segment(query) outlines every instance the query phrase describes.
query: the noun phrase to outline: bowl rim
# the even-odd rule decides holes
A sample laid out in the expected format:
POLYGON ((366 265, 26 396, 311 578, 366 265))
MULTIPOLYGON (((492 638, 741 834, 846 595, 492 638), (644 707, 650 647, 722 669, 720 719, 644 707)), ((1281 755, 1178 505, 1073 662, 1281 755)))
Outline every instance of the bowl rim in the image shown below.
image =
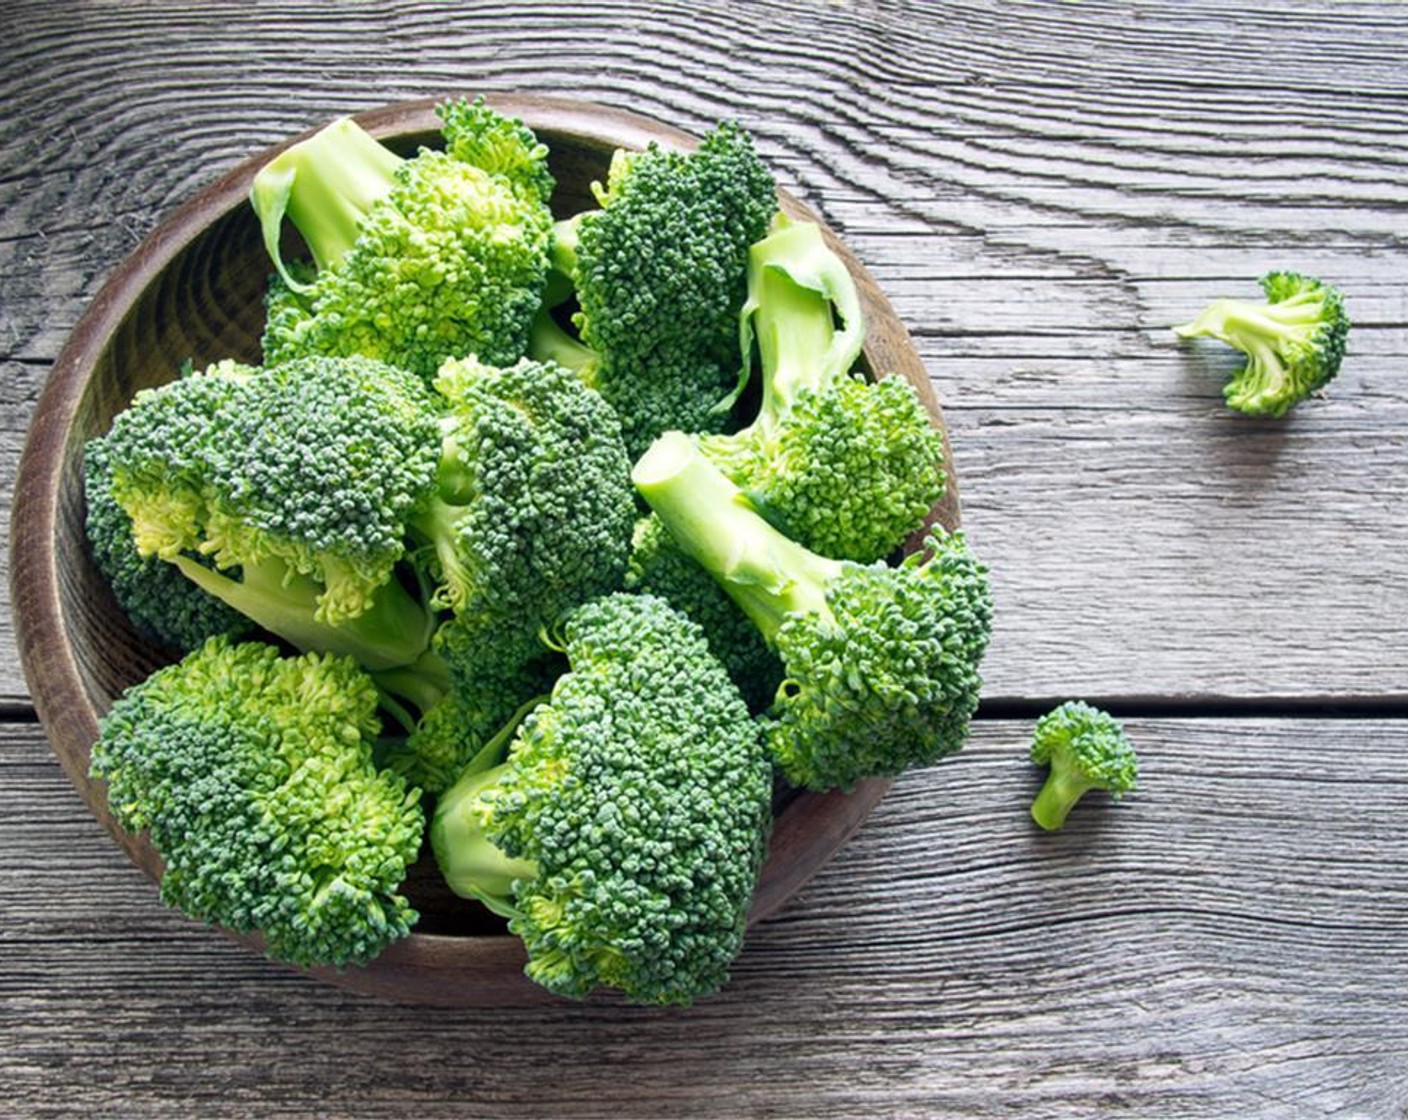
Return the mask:
MULTIPOLYGON (((65 625, 58 543, 60 482, 79 407, 95 367, 133 306, 164 269, 210 226, 246 205, 251 178, 271 157, 324 127, 322 123, 247 157, 172 211, 114 268, 79 319, 55 361, 35 407, 21 454, 14 493, 10 549, 12 609, 21 663, 31 699, 54 754, 90 810, 138 867, 158 882, 162 863, 145 835, 123 830, 108 810, 105 787, 80 766, 98 733, 99 710, 90 702, 65 625)), ((414 931, 364 966, 297 970, 363 994, 402 1001, 459 1006, 521 1005, 558 1000, 524 977, 522 943, 510 934, 458 935, 414 931)), ((870 779, 845 792, 800 791, 777 817, 748 920, 750 926, 772 915, 826 864, 856 831, 892 785, 892 779, 870 779)), ((572 136, 593 145, 638 148, 653 142, 688 150, 699 142, 696 136, 637 113, 581 100, 522 93, 488 93, 485 100, 503 114, 520 118, 537 132, 572 136)), ((779 190, 780 206, 792 216, 815 221, 858 280, 869 322, 883 317, 905 342, 905 370, 944 438, 948 491, 931 518, 955 528, 959 521, 957 486, 942 411, 909 334, 868 272, 820 217, 786 191, 779 190)), ((379 139, 409 138, 438 131, 435 107, 458 93, 392 103, 349 115, 379 139)), ((260 937, 217 928, 233 939, 262 951, 260 937)))

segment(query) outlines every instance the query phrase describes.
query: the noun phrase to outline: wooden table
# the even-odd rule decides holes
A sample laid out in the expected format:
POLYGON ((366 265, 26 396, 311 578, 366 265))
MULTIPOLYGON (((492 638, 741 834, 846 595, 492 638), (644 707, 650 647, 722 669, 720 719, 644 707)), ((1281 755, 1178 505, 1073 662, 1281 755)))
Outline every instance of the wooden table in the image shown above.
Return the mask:
POLYGON ((1059 3, 553 3, 197 4, 5 0, 0 17, 0 475, 7 498, 30 408, 65 337, 109 271, 163 215, 217 174, 266 145, 342 112, 416 96, 517 89, 584 96, 697 131, 727 114, 748 124, 781 180, 843 232, 916 334, 947 409, 971 540, 992 566, 998 613, 981 716, 961 757, 903 778, 853 843, 779 917, 754 931, 729 990, 685 1013, 570 1005, 484 1014, 375 1004, 287 971, 168 910, 88 814, 51 757, 29 705, 4 604, 0 657, 0 1114, 7 1116, 561 1116, 1400 1117, 1408 1106, 1408 419, 1408 11, 1398 4, 1059 3), (1219 294, 1250 294, 1270 266, 1314 272, 1341 284, 1356 324, 1342 376, 1284 422, 1249 422, 1220 404, 1230 351, 1179 345, 1167 329, 1219 294), (1024 815, 1040 778, 1024 757, 1033 717, 1071 695, 1124 714, 1145 763, 1141 793, 1116 808, 1091 799, 1060 835, 1039 835, 1024 815))

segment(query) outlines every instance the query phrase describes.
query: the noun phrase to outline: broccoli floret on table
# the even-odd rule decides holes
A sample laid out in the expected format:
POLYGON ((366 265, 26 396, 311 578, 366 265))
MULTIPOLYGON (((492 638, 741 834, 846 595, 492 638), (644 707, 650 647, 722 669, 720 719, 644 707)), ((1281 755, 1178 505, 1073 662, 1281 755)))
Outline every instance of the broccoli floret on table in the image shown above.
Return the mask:
POLYGON ((1259 278, 1266 302, 1226 299, 1215 301, 1190 323, 1173 328, 1181 338, 1212 336, 1245 353, 1246 365, 1228 381, 1222 392, 1229 407, 1249 415, 1281 417, 1292 407, 1326 385, 1340 372, 1350 323, 1340 291, 1322 281, 1290 271, 1273 271, 1259 278))
POLYGON ((1031 760, 1037 765, 1051 767, 1047 780, 1031 807, 1031 816, 1043 829, 1056 830, 1063 826, 1070 811, 1085 794, 1093 790, 1107 790, 1115 800, 1135 789, 1138 775, 1137 756, 1119 721, 1107 713, 1080 701, 1070 701, 1059 706, 1037 722, 1031 749, 1031 760))
POLYGON ((596 187, 600 209, 586 211, 557 226, 553 249, 554 266, 569 279, 580 307, 574 318, 581 340, 573 339, 546 317, 540 318, 530 353, 571 365, 619 411, 629 453, 636 456, 663 430, 718 431, 739 386, 741 367, 737 317, 745 296, 748 247, 765 233, 778 205, 774 180, 755 153, 749 134, 728 122, 709 133, 694 152, 684 153, 652 146, 642 152, 616 152, 604 187, 596 187))
POLYGON ((160 890, 165 903, 233 931, 261 933, 269 956, 297 964, 341 966, 364 962, 407 933, 418 917, 399 888, 418 851, 425 824, 418 791, 372 763, 372 745, 379 730, 373 682, 348 658, 314 654, 286 658, 266 644, 216 638, 125 692, 104 719, 92 756, 92 776, 108 781, 108 802, 119 823, 131 832, 146 830, 165 864, 160 890))
POLYGON ((667 432, 634 467, 635 485, 680 547, 714 577, 754 623, 782 661, 784 682, 763 721, 768 748, 781 771, 793 784, 818 789, 847 788, 865 777, 897 774, 910 766, 931 762, 962 747, 979 694, 979 668, 991 627, 991 602, 984 568, 971 555, 961 533, 933 532, 924 551, 914 553, 896 567, 831 560, 804 548, 775 529, 686 435, 667 432))
POLYGON ((558 994, 580 998, 599 985, 619 989, 635 1003, 686 1003, 721 986, 740 947, 770 820, 771 771, 743 701, 694 624, 653 596, 616 594, 583 606, 568 615, 559 636, 570 667, 546 699, 495 744, 509 751, 501 763, 491 747, 439 801, 431 826, 431 843, 450 888, 503 914, 528 951, 527 976, 558 994))
POLYGON ((885 557, 921 526, 945 489, 943 438, 908 381, 895 375, 872 382, 854 370, 865 334, 858 291, 845 263, 827 246, 816 223, 779 221, 773 232, 749 250, 748 299, 742 313, 742 351, 746 360, 756 337, 761 364, 761 404, 757 417, 739 433, 703 438, 700 445, 775 525, 808 548, 834 558, 868 562, 885 557))
POLYGON ((275 157, 257 175, 250 195, 278 274, 270 296, 263 354, 267 364, 312 354, 374 357, 431 379, 445 358, 475 355, 487 362, 509 365, 523 355, 547 274, 552 218, 547 205, 553 186, 545 148, 522 123, 502 117, 481 103, 460 101, 441 105, 445 151, 423 149, 409 160, 399 157, 349 119, 341 119, 275 157), (280 229, 286 215, 304 238, 316 267, 312 272, 285 264, 279 247, 280 229))

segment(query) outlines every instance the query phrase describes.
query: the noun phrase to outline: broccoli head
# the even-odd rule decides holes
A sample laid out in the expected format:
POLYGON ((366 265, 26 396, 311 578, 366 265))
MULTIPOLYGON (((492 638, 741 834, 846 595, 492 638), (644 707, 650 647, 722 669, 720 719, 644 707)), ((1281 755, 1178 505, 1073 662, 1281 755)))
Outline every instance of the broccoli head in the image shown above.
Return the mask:
POLYGON ((858 292, 845 263, 827 246, 816 223, 777 220, 771 234, 755 244, 749 252, 748 299, 741 314, 743 354, 749 356, 755 336, 761 363, 762 400, 756 419, 739 433, 701 438, 701 446, 776 526, 805 546, 832 558, 869 562, 886 556, 922 525, 945 488, 943 440, 911 384, 895 375, 873 383, 853 369, 865 335, 858 292))
POLYGON ((721 986, 739 949, 770 823, 771 771, 743 701, 696 626, 656 597, 618 593, 580 607, 566 617, 560 635, 570 669, 513 734, 506 761, 494 765, 489 751, 439 800, 431 827, 431 844, 450 888, 506 916, 528 952, 527 976, 557 994, 581 998, 599 984, 619 989, 634 1002, 684 1004, 721 986))
POLYGON ((193 650, 208 638, 223 634, 237 637, 253 628, 250 620, 193 584, 175 567, 153 556, 141 556, 134 541, 133 522, 112 495, 112 463, 105 438, 97 437, 85 445, 84 468, 87 537, 95 563, 108 582, 119 605, 137 630, 164 646, 181 651, 193 650))
POLYGON ((1249 415, 1277 417, 1330 382, 1339 372, 1351 323, 1339 290, 1317 279, 1288 271, 1272 271, 1259 278, 1266 300, 1262 303, 1233 299, 1216 300, 1191 322, 1173 329, 1181 338, 1212 336, 1247 355, 1246 365, 1224 386, 1224 397, 1230 408, 1249 415))
POLYGON ((600 206, 558 225, 553 248, 554 265, 571 279, 580 308, 573 319, 580 334, 580 359, 570 358, 571 339, 553 348, 551 324, 542 320, 531 352, 579 368, 579 373, 619 411, 629 453, 636 456, 663 430, 718 431, 741 380, 737 317, 745 296, 748 247, 765 233, 777 206, 775 181, 756 155, 749 135, 727 121, 709 133, 695 151, 686 153, 651 146, 643 152, 616 152, 604 187, 595 188, 600 206))
POLYGON ((1051 767, 1047 780, 1031 807, 1031 816, 1042 829, 1055 830, 1063 826, 1070 811, 1085 793, 1099 789, 1107 790, 1115 800, 1136 788, 1138 770, 1137 756, 1119 721, 1107 713, 1080 701, 1071 701, 1063 704, 1037 721, 1030 757, 1036 765, 1051 767))
POLYGON ((92 774, 108 783, 108 802, 120 825, 132 832, 145 829, 164 862, 162 900, 196 918, 236 931, 262 933, 268 955, 297 965, 339 965, 365 962, 408 932, 418 916, 398 889, 417 854, 425 825, 417 790, 372 764, 371 749, 379 727, 373 683, 348 658, 311 654, 286 659, 272 646, 216 638, 125 692, 104 719, 92 755, 92 774))
POLYGON ((171 562, 193 583, 268 630, 304 649, 350 654, 373 670, 413 662, 426 648, 434 622, 417 595, 407 591, 394 571, 405 550, 406 521, 430 491, 439 466, 439 405, 417 377, 379 362, 361 358, 304 358, 263 370, 217 365, 205 373, 140 393, 115 420, 104 442, 112 465, 112 496, 131 519, 138 553, 171 562))
POLYGON ((339 120, 276 156, 256 177, 250 194, 278 275, 271 292, 263 352, 267 364, 312 354, 372 357, 411 370, 429 381, 445 358, 476 355, 488 362, 510 364, 523 354, 547 274, 552 221, 547 202, 553 188, 545 148, 526 127, 476 102, 451 102, 439 108, 447 148, 401 159, 349 119, 339 120), (304 238, 317 269, 312 273, 285 265, 279 249, 280 228, 286 214, 304 238))
POLYGON ((933 532, 924 551, 913 553, 896 567, 831 560, 802 547, 769 524, 740 490, 682 433, 667 433, 637 462, 633 475, 637 488, 681 548, 711 574, 749 617, 782 661, 784 681, 763 721, 769 750, 784 776, 794 784, 816 789, 847 788, 865 777, 897 774, 910 766, 931 762, 962 747, 979 694, 979 666, 991 629, 991 603, 984 568, 971 556, 961 533, 933 532))
POLYGON ((446 404, 436 489, 412 519, 438 583, 435 604, 451 609, 464 625, 485 625, 516 618, 531 632, 574 605, 618 587, 625 568, 635 516, 628 463, 616 415, 604 401, 559 365, 527 361, 497 369, 473 359, 446 362, 435 383, 446 404))

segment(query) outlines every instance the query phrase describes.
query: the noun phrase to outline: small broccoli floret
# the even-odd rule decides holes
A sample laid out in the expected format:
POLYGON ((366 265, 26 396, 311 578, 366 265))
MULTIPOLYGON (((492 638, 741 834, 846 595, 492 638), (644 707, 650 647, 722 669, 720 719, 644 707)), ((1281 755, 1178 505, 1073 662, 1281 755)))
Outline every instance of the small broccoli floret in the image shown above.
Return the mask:
POLYGON ((147 832, 165 863, 161 898, 192 916, 240 932, 259 931, 270 956, 300 965, 343 965, 365 962, 408 932, 418 916, 398 889, 417 853, 425 824, 418 793, 397 776, 375 769, 370 748, 379 727, 373 683, 349 659, 320 655, 282 658, 274 647, 217 638, 123 694, 104 719, 92 756, 92 776, 108 781, 108 804, 124 829, 147 832))
POLYGON ((764 722, 771 755, 791 783, 816 789, 847 788, 865 777, 897 774, 910 766, 931 762, 962 747, 980 690, 978 667, 990 634, 991 604, 984 568, 971 556, 961 533, 933 532, 926 553, 912 553, 897 568, 830 560, 802 547, 773 528, 686 435, 670 432, 655 443, 633 470, 636 486, 680 547, 711 574, 751 619, 782 661, 785 680, 764 722))
POLYGON ((1042 829, 1057 830, 1063 826, 1070 811, 1085 793, 1098 789, 1107 790, 1115 800, 1136 788, 1138 765, 1136 754, 1119 721, 1107 713, 1080 701, 1069 701, 1038 720, 1031 749, 1031 759, 1037 766, 1050 766, 1048 779, 1030 808, 1032 817, 1042 829))
POLYGON ((168 560, 196 585, 268 630, 304 649, 350 654, 371 670, 413 662, 425 651, 434 623, 418 596, 405 589, 394 569, 404 553, 405 521, 432 488, 438 466, 439 436, 438 405, 415 376, 362 358, 306 358, 262 371, 220 369, 141 394, 115 420, 106 440, 113 471, 113 497, 132 520, 138 554, 168 560))
POLYGON ((720 987, 742 943, 747 911, 759 870, 770 818, 771 772, 743 700, 709 650, 700 629, 654 596, 616 594, 578 608, 567 617, 561 635, 570 670, 519 726, 506 761, 494 767, 484 758, 441 798, 432 823, 431 843, 450 888, 503 914, 528 949, 527 976, 558 994, 581 998, 597 985, 613 986, 638 1003, 687 1003, 720 987))
POLYGON ((479 101, 441 105, 446 151, 423 150, 408 160, 395 155, 349 119, 340 120, 275 157, 256 177, 250 195, 281 282, 271 296, 264 346, 265 362, 272 364, 312 354, 377 358, 431 379, 444 359, 475 354, 485 361, 508 364, 522 356, 545 281, 552 220, 547 201, 553 187, 545 148, 522 123, 502 117, 479 101), (285 264, 279 250, 280 226, 286 214, 304 237, 317 267, 312 277, 285 264))
POLYGON ((377 683, 389 694, 382 702, 401 720, 407 736, 383 746, 383 762, 429 793, 439 794, 456 780, 521 707, 550 692, 565 665, 559 652, 544 645, 537 631, 516 619, 489 625, 472 625, 453 617, 441 625, 432 644, 432 653, 413 667, 376 674, 377 683))
POLYGON ((1259 278, 1267 301, 1263 303, 1231 299, 1216 300, 1191 323, 1173 328, 1180 337, 1212 336, 1247 354, 1247 363, 1223 388, 1228 406, 1247 415, 1279 417, 1333 379, 1340 370, 1350 324, 1340 291, 1322 281, 1290 271, 1272 271, 1259 278))
POLYGON ((909 382, 894 376, 873 382, 852 371, 865 338, 859 296, 845 263, 826 245, 817 224, 778 219, 771 234, 749 250, 748 300, 741 315, 744 356, 749 355, 755 335, 761 361, 762 395, 758 418, 737 434, 702 438, 701 446, 774 524, 798 542, 829 557, 868 562, 887 556, 923 523, 945 488, 943 440, 909 382))
POLYGON ((120 608, 139 631, 165 646, 185 652, 194 649, 210 637, 223 634, 237 637, 253 628, 251 621, 189 581, 172 565, 151 556, 143 557, 136 548, 131 520, 112 495, 112 465, 105 438, 98 437, 85 446, 84 467, 87 537, 97 566, 110 585, 120 608))
POLYGON ((777 207, 775 181, 756 155, 749 134, 730 122, 713 129, 693 153, 671 152, 653 145, 643 152, 616 152, 604 187, 595 187, 601 209, 585 212, 558 226, 553 251, 555 265, 573 280, 580 308, 574 320, 586 351, 577 350, 543 319, 532 353, 571 365, 619 411, 629 453, 636 456, 663 430, 716 431, 722 426, 741 377, 737 316, 744 299, 748 246, 763 235, 777 207))
POLYGON ((430 566, 439 583, 435 604, 451 609, 462 623, 478 627, 516 619, 530 634, 568 608, 618 587, 626 564, 635 517, 628 463, 616 416, 605 402, 559 365, 526 361, 502 370, 470 359, 445 363, 435 383, 447 404, 437 488, 412 520, 412 528, 425 540, 430 566))
POLYGON ((711 576, 677 546, 657 516, 651 515, 638 521, 625 582, 626 589, 660 597, 700 626, 713 653, 723 664, 753 712, 764 710, 773 700, 782 679, 782 667, 755 626, 711 576))

